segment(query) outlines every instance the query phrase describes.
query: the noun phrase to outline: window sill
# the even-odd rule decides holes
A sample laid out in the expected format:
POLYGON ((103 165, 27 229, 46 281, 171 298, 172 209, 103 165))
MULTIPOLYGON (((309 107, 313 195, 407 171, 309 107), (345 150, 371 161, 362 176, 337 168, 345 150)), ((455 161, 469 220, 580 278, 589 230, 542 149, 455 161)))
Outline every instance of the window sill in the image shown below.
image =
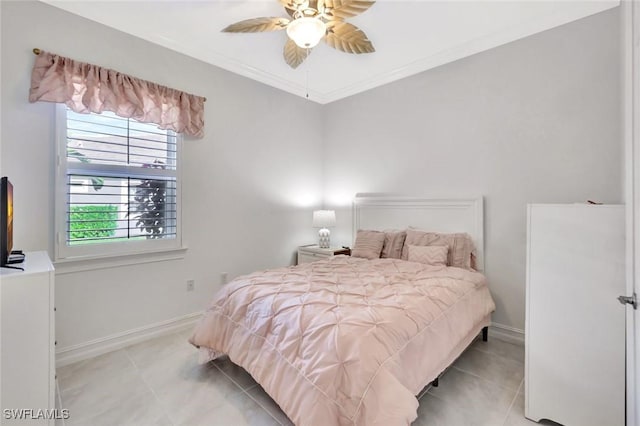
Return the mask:
POLYGON ((68 274, 78 272, 114 268, 126 266, 183 259, 188 248, 186 247, 175 248, 148 252, 133 253, 113 256, 89 256, 59 259, 54 262, 56 275, 68 274))

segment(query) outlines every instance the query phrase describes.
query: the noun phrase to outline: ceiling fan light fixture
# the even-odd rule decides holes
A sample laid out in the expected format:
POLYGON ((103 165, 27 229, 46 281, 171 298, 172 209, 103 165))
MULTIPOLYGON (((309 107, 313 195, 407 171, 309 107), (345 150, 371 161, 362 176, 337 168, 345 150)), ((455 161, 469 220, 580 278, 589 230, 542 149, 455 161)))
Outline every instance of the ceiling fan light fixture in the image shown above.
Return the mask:
POLYGON ((296 69, 309 55, 312 49, 322 40, 330 47, 346 53, 354 54, 373 53, 375 49, 365 33, 355 25, 345 22, 345 18, 356 16, 365 11, 374 4, 377 0, 276 0, 284 8, 288 16, 286 18, 275 16, 246 19, 227 26, 222 31, 228 33, 253 33, 286 30, 288 37, 284 46, 283 55, 285 61, 291 68, 296 69))
POLYGON ((308 49, 316 46, 325 35, 327 28, 325 23, 320 19, 316 17, 301 17, 289 23, 286 29, 287 34, 299 47, 308 49))

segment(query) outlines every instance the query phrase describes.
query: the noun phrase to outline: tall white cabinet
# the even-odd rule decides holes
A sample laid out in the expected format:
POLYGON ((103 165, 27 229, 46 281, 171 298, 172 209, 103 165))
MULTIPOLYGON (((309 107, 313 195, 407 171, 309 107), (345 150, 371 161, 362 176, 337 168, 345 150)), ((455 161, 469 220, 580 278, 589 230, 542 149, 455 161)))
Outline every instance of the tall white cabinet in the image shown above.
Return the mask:
MULTIPOLYGON (((54 302, 54 269, 47 252, 27 252, 25 262, 16 266, 24 267, 24 271, 4 268, 0 268, 1 333, 0 337, 1 363, 1 401, 2 409, 53 409, 55 405, 55 351, 54 302)), ((7 420, 2 412, 2 425, 32 425, 54 424, 54 420, 7 420)))
POLYGON ((526 302, 525 417, 535 421, 549 419, 567 426, 625 425, 625 310, 616 298, 625 292, 625 206, 572 204, 568 205, 551 205, 533 204, 528 206, 526 302))

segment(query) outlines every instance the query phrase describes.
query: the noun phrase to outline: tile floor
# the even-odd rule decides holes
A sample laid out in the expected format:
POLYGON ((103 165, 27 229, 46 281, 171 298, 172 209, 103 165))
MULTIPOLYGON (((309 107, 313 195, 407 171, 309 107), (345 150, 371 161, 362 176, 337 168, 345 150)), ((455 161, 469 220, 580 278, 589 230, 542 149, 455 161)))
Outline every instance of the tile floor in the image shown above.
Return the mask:
MULTIPOLYGON (((186 342, 191 330, 187 330, 141 343, 91 359, 60 368, 57 373, 62 407, 70 410, 70 418, 65 421, 64 426, 89 425, 138 425, 233 425, 292 425, 286 416, 249 374, 226 359, 203 365, 197 364, 197 351, 186 342)), ((490 337, 489 342, 476 341, 440 379, 440 386, 424 392, 420 398, 419 416, 414 425, 476 426, 535 425, 523 417, 524 404, 523 389, 524 363, 524 348, 490 337)))

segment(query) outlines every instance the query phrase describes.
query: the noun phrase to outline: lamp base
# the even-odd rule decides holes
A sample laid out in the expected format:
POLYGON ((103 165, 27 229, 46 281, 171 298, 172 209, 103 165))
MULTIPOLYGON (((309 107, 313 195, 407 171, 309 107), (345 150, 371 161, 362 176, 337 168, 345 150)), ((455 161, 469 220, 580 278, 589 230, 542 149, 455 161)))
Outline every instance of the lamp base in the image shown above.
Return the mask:
POLYGON ((323 228, 318 231, 319 238, 319 242, 318 244, 320 248, 329 248, 330 246, 330 230, 326 228, 323 228))

